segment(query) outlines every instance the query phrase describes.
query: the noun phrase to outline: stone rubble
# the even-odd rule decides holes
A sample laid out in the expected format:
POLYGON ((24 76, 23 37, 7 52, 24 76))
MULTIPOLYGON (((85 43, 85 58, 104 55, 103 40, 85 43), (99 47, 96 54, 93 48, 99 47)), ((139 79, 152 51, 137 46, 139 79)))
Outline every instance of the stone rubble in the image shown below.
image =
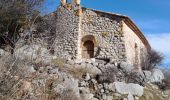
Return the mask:
MULTIPOLYGON (((44 62, 45 64, 36 65, 39 61, 35 59, 35 66, 34 64, 26 63, 22 70, 22 74, 27 75, 27 79, 33 77, 31 76, 37 74, 36 78, 33 78, 32 81, 26 80, 28 81, 24 81, 25 87, 24 86, 24 91, 28 91, 28 98, 31 98, 26 100, 35 100, 37 99, 36 95, 32 93, 33 88, 31 87, 35 87, 37 88, 36 92, 40 91, 42 87, 46 86, 47 84, 48 83, 52 92, 55 93, 52 95, 61 95, 55 98, 60 98, 60 96, 64 97, 65 96, 69 97, 69 93, 72 93, 72 97, 74 97, 74 100, 80 100, 84 98, 84 100, 140 100, 140 98, 151 98, 149 97, 145 97, 146 93, 146 88, 142 86, 137 83, 129 83, 128 84, 126 75, 127 75, 133 72, 132 67, 129 63, 123 62, 119 63, 115 62, 108 62, 101 60, 83 60, 79 61, 73 60, 65 60, 63 66, 61 63, 60 65, 61 61, 57 63, 52 60, 56 59, 56 57, 47 53, 41 53, 41 50, 46 49, 42 47, 39 54, 34 53, 34 58, 37 59, 43 59, 38 57, 41 55, 41 57, 47 56, 53 61, 49 65, 44 62), (80 80, 72 76, 72 74, 68 72, 71 68, 73 70, 79 69, 88 70, 87 72, 83 73, 80 80), (104 77, 108 78, 108 77, 108 75, 112 75, 109 78, 114 79, 113 83, 106 80, 102 80, 102 82, 99 81, 96 76, 99 76, 97 75, 104 77), (65 68, 65 70, 62 69, 65 68), (67 95, 62 95, 65 94, 67 95)), ((157 69, 152 70, 154 71, 143 71, 137 72, 137 76, 138 82, 146 83, 153 82, 160 82, 163 78, 163 74, 157 69)), ((31 52, 33 52, 38 49, 30 47, 31 48, 36 50, 32 50, 34 51, 27 50, 23 52, 16 51, 14 54, 17 55, 26 55, 18 58, 18 59, 23 60, 29 57, 31 52)), ((18 79, 16 74, 14 79, 18 79)), ((4 88, 8 88, 5 85, 4 86, 4 88)), ((27 46, 25 47, 21 47, 23 48, 27 48, 27 46)), ((38 44, 36 47, 38 48, 38 44)), ((145 100, 149 100, 151 99, 147 99, 145 100)), ((166 95, 163 96, 166 97, 166 95)))
MULTIPOLYGON (((1 80, 0 81, 1 85, 0 90, 3 93, 0 93, 0 99, 5 95, 7 95, 5 99, 4 98, 1 100, 18 100, 22 99, 17 95, 21 95, 21 97, 26 94, 24 100, 46 100, 63 100, 67 99, 72 100, 154 100, 154 94, 161 99, 170 98, 168 93, 165 95, 159 91, 157 87, 152 85, 148 87, 145 85, 150 83, 161 82, 164 78, 163 73, 158 69, 153 69, 152 71, 148 71, 142 70, 134 71, 133 62, 127 62, 127 50, 132 51, 125 42, 130 38, 126 38, 125 33, 123 33, 123 25, 124 25, 122 17, 116 15, 112 15, 93 10, 82 8, 78 5, 73 5, 68 4, 59 6, 56 13, 54 17, 56 17, 55 24, 55 32, 56 36, 52 47, 54 47, 54 53, 50 55, 47 44, 41 43, 41 41, 35 43, 29 44, 23 44, 17 43, 15 50, 13 55, 16 60, 14 64, 9 61, 7 61, 11 63, 6 67, 11 67, 9 71, 4 76, 0 76, 1 80), (81 50, 82 42, 85 36, 92 36, 87 39, 92 38, 94 45, 94 58, 88 59, 83 59, 81 54, 81 50), (7 98, 11 96, 16 96, 11 99, 7 98), (158 96, 159 94, 163 94, 163 96, 158 96), (76 77, 77 73, 80 76, 76 77), (16 86, 12 87, 13 83, 16 86)), ((135 41, 144 52, 146 48, 143 45, 142 41, 135 41)), ((8 53, 1 49, 0 50, 0 58, 8 54, 8 53)), ((129 39, 141 40, 137 37, 136 39, 131 33, 132 30, 128 30, 129 35, 133 36, 129 39)), ((137 45, 133 45, 133 51, 135 46, 137 45)), ((132 53, 132 55, 136 55, 132 53)))

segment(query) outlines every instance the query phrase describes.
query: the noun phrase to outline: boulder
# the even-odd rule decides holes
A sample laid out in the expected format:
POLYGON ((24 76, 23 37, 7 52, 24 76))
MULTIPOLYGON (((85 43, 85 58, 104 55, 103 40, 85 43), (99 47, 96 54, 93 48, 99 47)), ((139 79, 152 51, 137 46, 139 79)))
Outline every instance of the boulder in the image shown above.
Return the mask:
POLYGON ((11 53, 4 51, 6 50, 0 49, 0 57, 4 56, 5 55, 9 55, 11 53))
POLYGON ((33 46, 27 45, 25 45, 21 47, 16 49, 14 53, 15 56, 21 59, 27 59, 31 60, 36 58, 37 56, 36 51, 38 50, 39 46, 35 45, 33 46))
POLYGON ((132 71, 133 67, 132 65, 126 62, 121 62, 119 67, 125 72, 130 73, 132 71))
POLYGON ((87 85, 85 81, 81 81, 83 82, 79 82, 79 86, 82 87, 88 86, 87 85))
POLYGON ((87 81, 89 81, 91 78, 89 74, 90 73, 86 73, 84 80, 87 81))
POLYGON ((92 100, 94 96, 94 94, 90 93, 88 94, 84 94, 83 98, 85 99, 83 100, 92 100))
POLYGON ((143 71, 143 73, 145 76, 146 80, 148 80, 148 82, 151 78, 151 74, 153 74, 149 71, 143 71))
POLYGON ((108 90, 111 91, 115 92, 115 87, 113 83, 110 83, 108 86, 108 90))
POLYGON ((107 96, 107 99, 105 100, 113 100, 113 96, 107 96))
POLYGON ((87 71, 91 76, 95 75, 100 74, 102 73, 100 69, 95 66, 92 65, 92 64, 81 62, 83 63, 77 64, 73 65, 75 66, 70 66, 68 65, 66 66, 73 67, 76 69, 83 69, 87 71))
POLYGON ((50 55, 48 50, 44 47, 40 45, 24 45, 24 46, 17 48, 15 48, 15 52, 14 53, 15 57, 20 59, 21 60, 25 60, 25 59, 29 60, 33 60, 37 63, 43 61, 43 63, 47 63, 49 64, 53 58, 54 57, 50 55))
POLYGON ((2 49, 0 49, 0 56, 4 55, 5 53, 6 52, 2 49))
POLYGON ((129 93, 127 97, 128 100, 134 100, 134 99, 133 95, 129 93))
POLYGON ((60 72, 59 77, 62 77, 63 78, 63 82, 59 83, 57 81, 52 84, 52 87, 55 87, 53 89, 55 94, 59 94, 64 95, 63 93, 67 93, 69 96, 70 94, 66 92, 72 91, 71 92, 72 95, 73 93, 76 98, 80 98, 79 92, 78 81, 79 80, 74 79, 73 77, 63 73, 61 73, 60 72), (68 90, 70 91, 67 91, 68 90))
POLYGON ((121 82, 114 82, 116 91, 117 92, 121 94, 131 94, 135 96, 142 96, 144 91, 142 86, 138 85, 140 84, 128 83, 128 84, 121 82))
POLYGON ((95 96, 91 93, 90 92, 89 88, 81 87, 80 89, 80 93, 82 94, 80 94, 83 99, 84 100, 93 100, 91 99, 95 96))
POLYGON ((31 66, 27 65, 26 68, 26 72, 27 70, 28 74, 36 72, 36 70, 35 70, 33 65, 29 65, 31 66))
POLYGON ((54 74, 58 73, 58 68, 52 68, 54 69, 50 69, 46 72, 48 72, 48 74, 54 74))
POLYGON ((71 65, 74 65, 75 63, 75 61, 73 60, 68 60, 67 63, 71 65))
POLYGON ((98 99, 93 97, 91 100, 100 100, 98 99))
POLYGON ((161 70, 157 69, 153 69, 152 72, 151 80, 149 81, 154 82, 160 82, 164 79, 164 75, 161 70))

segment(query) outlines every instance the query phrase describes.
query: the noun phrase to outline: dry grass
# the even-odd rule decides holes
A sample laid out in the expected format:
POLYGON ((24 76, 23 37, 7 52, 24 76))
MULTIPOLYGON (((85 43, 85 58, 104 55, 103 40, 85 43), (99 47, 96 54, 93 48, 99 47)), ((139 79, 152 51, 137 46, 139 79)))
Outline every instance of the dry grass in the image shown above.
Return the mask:
POLYGON ((108 67, 103 73, 96 76, 96 80, 100 83, 111 83, 115 81, 116 81, 116 75, 118 71, 118 69, 114 67, 108 67))
POLYGON ((56 65, 60 67, 60 68, 64 67, 65 63, 65 60, 60 58, 55 58, 57 59, 53 59, 51 63, 56 65))
POLYGON ((69 66, 65 63, 66 61, 65 60, 60 58, 57 58, 52 60, 52 64, 57 65, 61 71, 65 72, 71 75, 75 78, 77 79, 81 79, 84 74, 87 73, 88 73, 95 76, 96 75, 95 71, 94 71, 90 68, 89 68, 86 66, 80 66, 82 65, 77 66, 71 65, 73 66, 69 66))
POLYGON ((88 69, 82 68, 83 67, 79 68, 70 68, 68 69, 68 73, 71 74, 74 78, 81 79, 84 74, 87 73, 88 73, 88 69))
POLYGON ((159 83, 157 84, 161 90, 165 91, 166 90, 170 90, 170 69, 168 69, 164 68, 166 69, 162 70, 164 73, 165 78, 162 80, 162 83, 159 83))
POLYGON ((74 90, 69 89, 65 89, 67 90, 64 90, 62 94, 58 94, 56 100, 80 100, 78 98, 73 91, 74 90))

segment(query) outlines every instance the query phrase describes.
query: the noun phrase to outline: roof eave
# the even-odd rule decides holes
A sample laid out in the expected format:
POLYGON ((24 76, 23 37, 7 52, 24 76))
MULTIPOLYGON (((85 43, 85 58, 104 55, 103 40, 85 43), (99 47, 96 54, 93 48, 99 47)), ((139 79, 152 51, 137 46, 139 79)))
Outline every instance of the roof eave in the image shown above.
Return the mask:
POLYGON ((140 30, 135 24, 129 17, 126 17, 124 21, 136 34, 141 40, 147 48, 149 50, 151 50, 151 47, 148 41, 144 35, 140 30))

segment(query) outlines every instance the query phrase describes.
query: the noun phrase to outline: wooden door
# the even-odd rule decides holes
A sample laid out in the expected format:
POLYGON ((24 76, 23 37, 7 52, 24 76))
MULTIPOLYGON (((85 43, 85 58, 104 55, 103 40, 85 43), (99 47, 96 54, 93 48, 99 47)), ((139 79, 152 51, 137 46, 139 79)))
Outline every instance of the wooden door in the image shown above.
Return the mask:
POLYGON ((94 43, 92 41, 88 40, 89 41, 85 41, 83 45, 82 52, 82 57, 85 58, 90 59, 88 58, 93 58, 94 56, 94 43))

